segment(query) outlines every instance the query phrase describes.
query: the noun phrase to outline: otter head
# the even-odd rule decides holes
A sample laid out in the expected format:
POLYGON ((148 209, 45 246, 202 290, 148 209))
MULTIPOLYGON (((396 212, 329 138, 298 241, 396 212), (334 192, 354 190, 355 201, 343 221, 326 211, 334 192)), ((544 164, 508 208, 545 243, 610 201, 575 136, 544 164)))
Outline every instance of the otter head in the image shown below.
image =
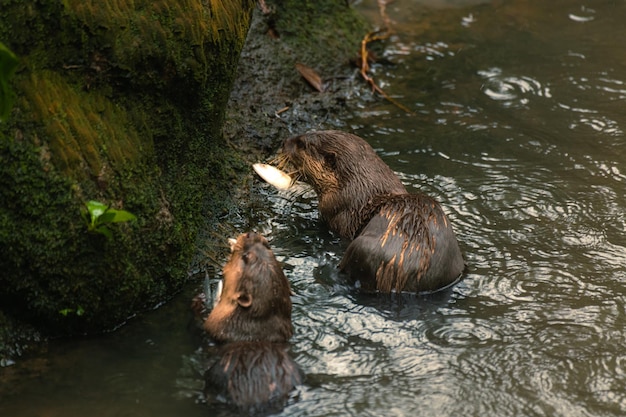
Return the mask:
POLYGON ((283 144, 282 153, 286 158, 287 162, 295 169, 298 177, 312 186, 318 195, 335 192, 342 186, 341 172, 348 161, 341 161, 340 154, 346 150, 339 149, 346 145, 336 141, 329 135, 322 132, 315 132, 289 138, 283 144))
POLYGON ((346 132, 330 130, 313 132, 287 139, 284 143, 281 153, 287 162, 296 172, 298 177, 311 185, 319 197, 319 209, 322 217, 329 225, 332 230, 345 237, 352 238, 367 220, 359 216, 375 196, 389 194, 406 194, 406 189, 395 174, 378 156, 369 144, 360 137, 346 132))
POLYGON ((204 328, 217 342, 254 341, 285 342, 292 336, 293 330, 291 319, 291 290, 288 282, 266 239, 261 235, 250 232, 239 236, 236 240, 231 240, 231 257, 223 269, 223 290, 218 302, 205 321, 204 328))

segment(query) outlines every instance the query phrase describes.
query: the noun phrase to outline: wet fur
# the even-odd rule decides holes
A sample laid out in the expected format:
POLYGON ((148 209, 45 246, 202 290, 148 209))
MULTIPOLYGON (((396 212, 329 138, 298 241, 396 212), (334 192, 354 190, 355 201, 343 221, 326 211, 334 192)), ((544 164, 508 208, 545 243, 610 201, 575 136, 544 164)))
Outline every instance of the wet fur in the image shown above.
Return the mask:
POLYGON ((282 148, 289 164, 294 166, 299 177, 313 187, 319 197, 319 210, 322 218, 333 231, 346 238, 353 239, 360 230, 367 222, 367 216, 361 213, 376 196, 388 194, 407 194, 406 189, 390 168, 378 157, 369 144, 357 136, 337 131, 321 131, 307 134, 287 139, 282 148))
POLYGON ((236 404, 238 408, 250 414, 273 412, 281 411, 290 393, 294 388, 302 383, 302 375, 297 365, 290 356, 288 344, 275 344, 267 342, 234 342, 223 346, 219 361, 209 369, 205 375, 206 384, 205 391, 212 391, 236 404))
POLYGON ((318 195, 320 216, 333 231, 346 238, 355 239, 350 243, 339 267, 367 291, 389 292, 393 291, 430 292, 446 287, 458 280, 465 266, 459 246, 451 226, 439 203, 427 196, 419 194, 414 195, 408 194, 404 186, 395 174, 378 156, 367 142, 357 136, 342 131, 320 131, 286 139, 281 155, 295 168, 299 177, 312 186, 318 195))
POLYGON ((287 342, 293 334, 293 327, 291 321, 291 311, 290 286, 266 239, 262 236, 254 233, 240 235, 233 247, 230 259, 223 269, 224 287, 219 302, 211 312, 204 323, 204 327, 211 337, 219 342, 254 341, 287 342), (241 305, 243 300, 251 300, 251 304, 248 308, 241 305))
POLYGON ((224 285, 220 299, 205 321, 204 328, 212 338, 221 343, 219 360, 205 373, 205 392, 208 399, 213 393, 225 398, 241 410, 250 413, 278 411, 284 406, 289 394, 302 380, 302 374, 290 355, 288 341, 293 333, 291 318, 291 292, 289 284, 267 241, 263 236, 253 233, 241 234, 233 246, 230 259, 223 269, 224 285))
POLYGON ((363 290, 368 291, 393 292, 433 292, 456 282, 464 268, 464 263, 453 231, 440 205, 434 199, 422 194, 377 197, 372 205, 375 209, 370 221, 356 238, 348 247, 339 267, 360 283, 363 290))

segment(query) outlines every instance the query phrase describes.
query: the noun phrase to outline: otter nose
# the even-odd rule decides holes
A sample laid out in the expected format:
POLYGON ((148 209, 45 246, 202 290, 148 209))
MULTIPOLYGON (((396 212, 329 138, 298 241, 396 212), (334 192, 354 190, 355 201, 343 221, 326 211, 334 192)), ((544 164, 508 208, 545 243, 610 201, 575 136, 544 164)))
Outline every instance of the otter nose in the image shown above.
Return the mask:
POLYGON ((285 154, 292 154, 295 150, 296 146, 294 136, 290 138, 286 139, 283 144, 282 151, 285 154))

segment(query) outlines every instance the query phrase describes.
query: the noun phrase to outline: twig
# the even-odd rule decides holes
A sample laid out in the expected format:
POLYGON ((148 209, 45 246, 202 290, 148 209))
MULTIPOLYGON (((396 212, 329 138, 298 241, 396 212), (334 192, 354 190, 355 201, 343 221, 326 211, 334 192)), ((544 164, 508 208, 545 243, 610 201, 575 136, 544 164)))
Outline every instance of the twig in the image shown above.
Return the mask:
POLYGON ((391 97, 377 85, 375 81, 368 73, 370 68, 369 63, 369 52, 366 46, 371 42, 388 38, 390 35, 389 29, 383 29, 378 31, 367 33, 361 42, 360 59, 359 66, 361 75, 367 83, 371 86, 373 90, 380 94, 387 100, 404 111, 412 114, 413 112, 401 103, 391 97))
POLYGON ((394 0, 378 0, 379 11, 383 22, 383 28, 366 34, 361 42, 359 67, 361 76, 372 88, 375 91, 381 95, 390 102, 406 112, 412 114, 413 112, 401 103, 391 97, 380 88, 372 77, 368 73, 370 69, 369 62, 369 52, 367 48, 368 44, 374 41, 383 40, 389 38, 392 32, 390 19, 386 12, 386 6, 394 0))

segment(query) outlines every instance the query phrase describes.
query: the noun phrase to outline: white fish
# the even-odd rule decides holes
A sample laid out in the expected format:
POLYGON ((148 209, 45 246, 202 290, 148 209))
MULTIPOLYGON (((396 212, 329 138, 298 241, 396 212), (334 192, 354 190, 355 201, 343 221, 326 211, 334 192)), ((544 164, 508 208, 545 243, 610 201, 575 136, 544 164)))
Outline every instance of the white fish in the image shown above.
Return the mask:
POLYGON ((221 298, 223 287, 223 281, 224 280, 220 279, 217 284, 217 288, 216 288, 214 300, 213 305, 213 309, 218 304, 221 298))
POLYGON ((292 184, 293 180, 289 175, 277 168, 267 164, 257 163, 253 164, 253 168, 257 173, 260 177, 273 186, 280 190, 285 190, 289 188, 292 184))
POLYGON ((205 271, 204 285, 204 304, 206 308, 215 308, 219 301, 220 300, 223 288, 223 279, 214 279, 210 278, 208 273, 209 272, 205 271))

